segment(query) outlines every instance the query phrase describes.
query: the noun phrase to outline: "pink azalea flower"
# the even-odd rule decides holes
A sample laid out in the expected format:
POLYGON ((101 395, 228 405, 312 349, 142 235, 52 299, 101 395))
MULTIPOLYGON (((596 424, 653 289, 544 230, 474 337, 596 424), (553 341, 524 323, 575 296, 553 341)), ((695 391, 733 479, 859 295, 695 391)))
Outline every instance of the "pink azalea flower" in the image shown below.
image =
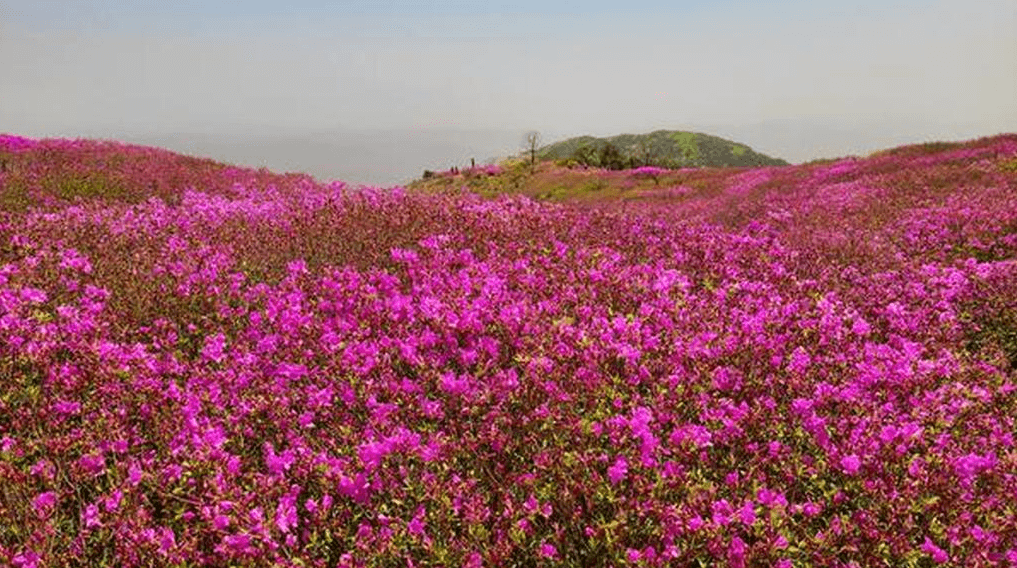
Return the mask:
POLYGON ((949 555, 926 536, 922 547, 922 551, 930 555, 935 562, 941 564, 949 561, 949 555))
POLYGON ((854 475, 859 472, 861 465, 861 459, 855 454, 850 454, 843 457, 840 461, 840 465, 845 472, 850 475, 854 475))
POLYGON ((746 546, 743 540, 736 536, 735 535, 732 539, 728 549, 727 556, 729 564, 732 568, 742 568, 745 566, 746 546))
POLYGON ((242 553, 248 553, 252 551, 252 545, 250 536, 246 534, 238 534, 234 535, 228 535, 223 538, 223 544, 227 547, 235 552, 242 553))
POLYGON ((223 531, 229 527, 231 523, 231 520, 229 516, 221 514, 214 516, 213 522, 213 526, 216 530, 223 531))
POLYGON ((217 333, 206 337, 201 353, 202 357, 207 361, 220 363, 224 360, 225 354, 225 336, 221 333, 217 333))
POLYGON ((608 467, 608 478, 612 484, 618 484, 627 476, 628 470, 628 465, 624 456, 618 456, 612 466, 608 467))
POLYGON ((545 558, 551 559, 555 559, 558 553, 556 547, 551 544, 547 543, 541 543, 540 548, 540 554, 545 558))
POLYGON ((426 510, 424 506, 420 506, 411 520, 407 525, 407 531, 412 535, 419 537, 424 536, 426 521, 425 523, 426 510))
POLYGON ((175 532, 169 528, 163 528, 159 543, 160 545, 160 553, 167 555, 176 547, 175 532))
POLYGON ((52 509, 55 505, 58 499, 56 493, 52 491, 48 491, 39 494, 34 498, 32 503, 35 511, 40 517, 47 517, 52 509))
POLYGON ((82 513, 82 522, 86 529, 101 527, 101 523, 99 519, 99 507, 95 504, 88 504, 82 513))
POLYGON ((754 524, 756 520, 756 516, 754 503, 748 499, 739 511, 739 518, 742 523, 747 526, 750 526, 754 524))
POLYGON ((47 295, 44 291, 37 288, 26 287, 21 290, 21 298, 25 301, 29 303, 39 304, 44 302, 48 299, 47 295))

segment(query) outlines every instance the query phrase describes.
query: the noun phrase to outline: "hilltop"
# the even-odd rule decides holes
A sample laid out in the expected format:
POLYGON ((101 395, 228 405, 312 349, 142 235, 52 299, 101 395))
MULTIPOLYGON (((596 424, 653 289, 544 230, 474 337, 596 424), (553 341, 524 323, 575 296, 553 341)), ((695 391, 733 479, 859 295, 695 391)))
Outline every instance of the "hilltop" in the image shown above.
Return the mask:
POLYGON ((584 136, 572 138, 542 147, 539 151, 540 158, 546 160, 571 160, 581 164, 612 169, 622 169, 626 167, 653 166, 669 168, 690 167, 754 167, 788 165, 787 161, 758 153, 746 145, 708 134, 673 130, 659 130, 646 134, 624 134, 603 138, 584 136))
POLYGON ((497 164, 435 172, 425 171, 424 177, 407 185, 410 189, 427 191, 467 190, 488 197, 504 194, 521 194, 531 198, 557 201, 586 200, 639 199, 668 187, 702 187, 749 169, 764 167, 789 167, 788 162, 756 152, 746 145, 711 135, 684 131, 660 130, 647 134, 625 134, 604 138, 589 136, 575 137, 542 147, 537 152, 538 161, 532 165, 525 156, 503 159, 497 164))

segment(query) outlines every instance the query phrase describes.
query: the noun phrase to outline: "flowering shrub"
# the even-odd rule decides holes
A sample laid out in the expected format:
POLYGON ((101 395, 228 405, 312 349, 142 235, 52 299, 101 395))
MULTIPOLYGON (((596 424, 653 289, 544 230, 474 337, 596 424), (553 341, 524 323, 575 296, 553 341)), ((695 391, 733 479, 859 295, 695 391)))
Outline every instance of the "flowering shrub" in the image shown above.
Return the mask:
POLYGON ((633 178, 640 179, 652 179, 656 186, 659 182, 659 177, 672 171, 670 170, 654 166, 648 166, 641 166, 643 167, 634 168, 629 171, 629 175, 633 178))
POLYGON ((652 178, 655 179, 661 175, 669 172, 670 170, 654 166, 644 166, 636 168, 630 170, 630 175, 634 177, 652 178))
MULTIPOLYGON (((260 183, 251 171, 201 167, 173 193, 142 191, 169 163, 152 159, 144 169, 106 173, 125 184, 89 200, 63 199, 5 212, 0 224, 0 561, 10 566, 425 566, 920 565, 1017 566, 1016 356, 1012 324, 1017 316, 1017 177, 999 165, 1017 157, 1017 136, 1001 136, 935 152, 889 153, 847 163, 730 173, 710 188, 682 189, 679 199, 576 206, 544 204, 516 196, 487 201, 468 194, 422 194, 299 181, 288 185, 260 183)), ((80 159, 114 160, 132 147, 65 143, 89 152, 62 154, 49 143, 4 137, 2 151, 21 157, 48 147, 49 162, 19 162, 19 171, 0 179, 4 193, 33 173, 56 183, 90 169, 80 159)))

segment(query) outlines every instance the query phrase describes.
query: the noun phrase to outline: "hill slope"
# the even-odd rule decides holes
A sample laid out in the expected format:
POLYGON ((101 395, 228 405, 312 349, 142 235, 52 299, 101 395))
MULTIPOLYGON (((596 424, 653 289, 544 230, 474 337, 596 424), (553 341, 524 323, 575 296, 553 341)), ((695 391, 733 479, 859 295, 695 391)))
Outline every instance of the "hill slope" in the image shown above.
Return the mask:
MULTIPOLYGON (((1017 489, 1017 135, 895 149, 872 156, 790 167, 605 171, 542 165, 535 176, 588 175, 588 183, 660 182, 654 194, 585 205, 542 203, 513 194, 486 201, 473 194, 355 188, 302 180, 281 187, 249 172, 112 145, 0 137, 0 196, 15 186, 24 200, 49 198, 55 205, 0 215, 0 566, 636 566, 1013 566, 1017 558, 1013 497, 1017 489)), ((508 179, 512 171, 475 169, 470 179, 508 179)))
MULTIPOLYGON (((539 152, 541 158, 551 160, 581 158, 585 151, 598 158, 609 144, 614 146, 631 165, 653 165, 663 167, 755 167, 789 164, 784 160, 771 157, 754 151, 746 145, 711 135, 685 131, 659 130, 646 134, 623 134, 606 138, 587 136, 572 138, 543 147, 539 152)), ((596 162, 589 165, 603 165, 596 162)))
POLYGON ((231 195, 241 186, 245 189, 274 187, 278 191, 292 193, 303 187, 317 183, 313 177, 300 173, 279 174, 263 168, 257 169, 236 166, 206 158, 190 156, 159 148, 106 140, 76 139, 32 139, 0 132, 0 210, 19 211, 29 208, 59 208, 74 202, 90 201, 139 203, 155 196, 170 203, 178 201, 187 189, 199 189, 204 192, 231 195))

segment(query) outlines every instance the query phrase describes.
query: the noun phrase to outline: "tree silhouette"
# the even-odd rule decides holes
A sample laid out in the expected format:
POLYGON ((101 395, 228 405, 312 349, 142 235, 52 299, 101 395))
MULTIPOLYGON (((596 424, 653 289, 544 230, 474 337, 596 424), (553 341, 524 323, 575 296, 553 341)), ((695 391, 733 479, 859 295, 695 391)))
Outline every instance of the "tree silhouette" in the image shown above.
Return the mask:
POLYGON ((585 166, 599 166, 599 160, 597 150, 591 145, 584 142, 577 147, 573 152, 570 158, 576 161, 576 162, 585 166))
POLYGON ((620 151, 614 144, 608 143, 601 148, 600 153, 600 167, 612 170, 620 170, 625 168, 627 164, 626 158, 622 155, 620 151))
POLYGON ((637 144, 638 148, 639 156, 642 162, 641 165, 646 166, 657 165, 655 162, 656 152, 652 142, 648 135, 640 138, 637 144))
POLYGON ((535 168, 536 158, 536 152, 540 145, 541 139, 541 134, 537 131, 530 131, 525 136, 524 141, 524 145, 530 154, 530 159, 531 171, 535 168))

